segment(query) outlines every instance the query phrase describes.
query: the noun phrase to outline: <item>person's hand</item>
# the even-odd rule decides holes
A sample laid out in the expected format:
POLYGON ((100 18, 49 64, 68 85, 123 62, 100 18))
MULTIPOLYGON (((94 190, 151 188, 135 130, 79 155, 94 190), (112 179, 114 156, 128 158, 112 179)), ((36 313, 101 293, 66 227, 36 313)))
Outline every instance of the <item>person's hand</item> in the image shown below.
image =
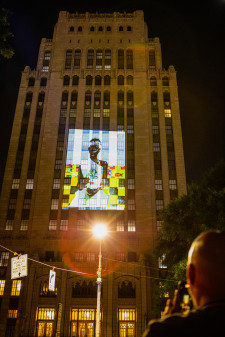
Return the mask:
POLYGON ((179 291, 176 289, 174 293, 174 295, 173 299, 168 299, 166 303, 166 305, 164 311, 162 315, 162 318, 168 315, 175 313, 182 313, 182 308, 181 310, 180 304, 181 300, 179 291))

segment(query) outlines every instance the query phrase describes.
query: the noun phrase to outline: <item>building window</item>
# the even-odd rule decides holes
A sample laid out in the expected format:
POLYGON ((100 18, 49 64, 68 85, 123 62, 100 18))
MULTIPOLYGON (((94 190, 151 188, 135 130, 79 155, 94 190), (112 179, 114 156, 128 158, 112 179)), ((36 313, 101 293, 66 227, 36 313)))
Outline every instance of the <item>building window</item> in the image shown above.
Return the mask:
POLYGON ((157 201, 156 199, 156 210, 159 210, 163 208, 164 204, 162 199, 158 199, 157 201))
POLYGON ((126 79, 127 86, 128 85, 133 85, 133 76, 129 75, 128 75, 126 79))
POLYGON ((150 78, 150 85, 153 86, 157 86, 157 81, 156 76, 155 78, 154 76, 150 78))
POLYGON ((110 70, 111 68, 111 51, 110 49, 106 49, 105 52, 105 70, 110 70))
POLYGON ((98 49, 96 52, 96 70, 101 70, 102 68, 102 63, 103 53, 101 49, 98 49))
POLYGON ((78 28, 78 32, 82 32, 82 26, 79 26, 78 28))
POLYGON ((118 49, 118 69, 124 69, 124 50, 120 49, 119 51, 118 49))
POLYGON ((125 253, 123 252, 117 252, 116 255, 116 260, 121 261, 125 261, 125 253))
POLYGON ((135 232, 136 231, 136 227, 135 220, 128 220, 128 231, 131 232, 135 232))
POLYGON ((119 31, 123 31, 123 26, 119 26, 119 31))
POLYGON ((72 64, 72 50, 67 50, 66 53, 65 65, 65 69, 70 69, 72 64))
POLYGON ((7 315, 8 318, 17 319, 18 311, 19 310, 8 310, 8 317, 7 315))
POLYGON ((49 231, 52 231, 57 230, 57 220, 50 220, 49 223, 49 231))
POLYGON ((153 152, 160 152, 160 143, 156 142, 158 143, 153 143, 153 152))
POLYGON ((63 231, 67 231, 68 229, 68 220, 61 220, 60 223, 60 230, 63 231))
POLYGON ((92 77, 93 76, 90 75, 86 76, 86 85, 92 85, 92 77))
POLYGON ((62 168, 62 160, 56 160, 55 163, 55 170, 61 170, 62 168))
POLYGON ((14 220, 7 220, 6 223, 5 230, 13 230, 14 224, 14 220))
POLYGON ((9 252, 3 251, 2 250, 0 257, 0 267, 7 267, 8 265, 9 256, 9 252))
POLYGON ((76 229, 78 231, 84 231, 84 221, 82 220, 77 220, 76 229))
POLYGON ((74 57, 74 67, 75 69, 79 69, 80 68, 81 54, 81 50, 77 49, 79 50, 75 50, 74 57))
POLYGON ((175 160, 168 160, 168 166, 169 170, 174 171, 176 168, 175 164, 175 160))
POLYGON ((155 71, 156 69, 156 65, 155 54, 155 50, 150 50, 149 53, 149 66, 151 71, 155 71))
POLYGON ((60 189, 60 179, 54 179, 53 182, 53 189, 60 189))
POLYGON ((116 230, 119 231, 124 231, 124 222, 122 221, 117 221, 117 225, 116 230))
POLYGON ((162 166, 161 168, 161 160, 154 160, 154 164, 155 170, 161 170, 162 166))
POLYGON ((29 220, 21 220, 20 229, 22 231, 27 231, 28 229, 29 224, 29 220))
MULTIPOLYGON (((55 316, 55 309, 53 308, 38 308, 37 316, 37 320, 54 320, 55 316)), ((50 334, 49 336, 51 336, 50 334)))
POLYGON ((124 76, 120 75, 119 75, 117 79, 117 84, 120 85, 124 85, 124 76))
POLYGON ((42 77, 40 81, 40 85, 41 87, 45 87, 47 84, 47 78, 46 77, 42 77))
POLYGON ((156 222, 156 226, 157 232, 158 234, 161 230, 162 226, 162 221, 157 220, 156 222))
POLYGON ((164 109, 164 114, 166 118, 171 118, 172 115, 171 110, 172 109, 164 109))
POLYGON ((53 308, 38 308, 37 310, 37 314, 36 318, 37 322, 37 337, 48 336, 50 337, 53 336, 53 332, 55 315, 55 309, 53 308))
POLYGON ((168 268, 166 267, 168 266, 166 266, 164 261, 165 261, 166 256, 164 253, 162 256, 158 258, 158 264, 159 268, 164 269, 168 268))
POLYGON ((159 126, 158 125, 154 125, 153 124, 152 129, 153 134, 159 134, 159 126))
POLYGON ((9 203, 8 209, 16 209, 16 205, 17 199, 11 199, 10 198, 9 203))
POLYGON ((135 210, 135 200, 128 200, 128 210, 135 210))
MULTIPOLYGON (((136 309, 119 309, 119 321, 136 321, 136 309)), ((133 334, 130 336, 134 336, 133 334)), ((124 336, 126 336, 125 334, 124 336)))
POLYGON ((19 189, 20 179, 13 179, 12 185, 12 189, 19 189))
POLYGON ((79 262, 83 261, 83 253, 81 252, 76 252, 75 255, 75 261, 79 262))
POLYGON ((74 26, 71 26, 69 29, 70 32, 74 32, 74 26))
POLYGON ((134 126, 132 125, 127 125, 127 133, 129 134, 133 134, 134 132, 134 126))
POLYGON ((49 66, 50 62, 51 52, 49 51, 45 51, 44 54, 43 62, 42 71, 47 72, 49 71, 49 66))
POLYGON ((162 180, 161 179, 159 180, 155 180, 155 190, 162 190, 162 180))
POLYGON ((5 287, 5 280, 0 280, 0 296, 3 296, 5 287))
POLYGON ((89 49, 87 53, 87 67, 88 69, 92 69, 93 68, 94 56, 94 50, 90 49, 89 49))
POLYGON ((20 280, 14 280, 12 281, 11 296, 20 296, 21 289, 22 283, 22 281, 20 280))
POLYGON ((66 75, 63 77, 63 84, 64 86, 68 86, 70 83, 70 76, 66 75))
POLYGON ((177 188, 177 184, 176 180, 169 180, 169 189, 172 190, 176 190, 177 188))
POLYGON ((165 86, 169 86, 169 78, 167 77, 163 77, 162 80, 162 85, 165 86))
POLYGON ((129 49, 128 51, 127 49, 126 55, 127 69, 133 69, 133 51, 129 49))
POLYGON ((94 26, 91 26, 90 29, 91 33, 92 32, 95 30, 94 26))
POLYGON ((28 81, 28 85, 29 87, 33 87, 35 84, 35 78, 34 77, 30 77, 28 81))
POLYGON ((168 135, 172 135, 173 134, 173 130, 171 125, 166 125, 166 134, 168 135))
POLYGON ((26 189, 33 189, 34 181, 34 179, 27 179, 26 185, 26 189))
POLYGON ((95 85, 101 85, 102 77, 100 75, 96 75, 98 76, 95 76, 95 85))
MULTIPOLYGON (((118 298, 134 298, 136 297, 136 293, 135 284, 133 285, 131 281, 122 281, 118 286, 118 298)), ((132 334, 131 336, 133 336, 132 334)))
POLYGON ((87 261, 90 262, 95 262, 95 257, 96 259, 95 254, 96 253, 87 253, 87 261))
POLYGON ((40 289, 39 296, 44 297, 55 297, 57 294, 57 289, 56 287, 54 291, 49 290, 49 282, 47 281, 45 281, 40 283, 40 289))
POLYGON ((111 81, 111 79, 109 75, 105 75, 107 76, 104 76, 104 85, 110 85, 111 81))
POLYGON ((72 85, 76 86, 79 85, 79 76, 75 75, 74 75, 72 79, 72 85))
POLYGON ((128 189, 133 189, 131 190, 135 189, 135 180, 133 179, 128 179, 128 189))
POLYGON ((24 199, 23 205, 23 209, 30 209, 31 205, 31 199, 24 199))
POLYGON ((54 210, 58 210, 58 199, 52 199, 51 202, 51 209, 54 210))

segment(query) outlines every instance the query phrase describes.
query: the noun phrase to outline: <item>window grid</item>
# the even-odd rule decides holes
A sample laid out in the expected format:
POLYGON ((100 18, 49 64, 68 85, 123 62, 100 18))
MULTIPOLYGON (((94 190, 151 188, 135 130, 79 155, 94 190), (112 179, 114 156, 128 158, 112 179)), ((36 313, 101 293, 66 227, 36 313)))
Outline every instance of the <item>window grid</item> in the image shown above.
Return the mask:
POLYGON ((38 308, 37 315, 37 320, 54 320, 55 316, 55 309, 53 308, 38 308))
POLYGON ((160 178, 159 180, 155 180, 155 190, 162 190, 163 189, 162 186, 162 181, 160 178))
POLYGON ((9 252, 7 252, 3 251, 2 253, 1 251, 0 263, 0 267, 6 267, 8 266, 9 256, 9 252))
POLYGON ((156 202, 156 210, 159 210, 163 208, 164 204, 162 199, 157 199, 156 202))
POLYGON ((20 179, 13 179, 12 185, 12 189, 19 189, 20 179))
POLYGON ((169 118, 172 117, 171 109, 164 109, 164 113, 165 117, 169 118))
POLYGON ((26 189, 33 189, 34 181, 34 179, 27 179, 26 185, 26 189))
POLYGON ((49 231, 56 230, 57 230, 57 220, 50 220, 49 223, 49 231))
POLYGON ((5 280, 0 280, 0 296, 3 296, 5 287, 5 280))
POLYGON ((133 179, 128 179, 128 189, 135 189, 135 180, 133 179))
POLYGON ((153 152, 160 152, 160 143, 156 142, 158 143, 153 143, 153 152))
POLYGON ((128 200, 128 210, 135 210, 135 200, 128 200))
POLYGON ((51 202, 51 209, 54 210, 58 210, 58 201, 60 200, 56 199, 52 199, 51 202))
POLYGON ((67 231, 68 229, 68 220, 61 220, 60 223, 60 230, 63 231, 67 231))
POLYGON ((54 179, 53 182, 53 189, 60 189, 60 179, 54 179))
POLYGON ((13 230, 14 224, 14 220, 7 220, 6 223, 5 230, 13 230))
POLYGON ((20 280, 13 280, 12 285, 11 292, 11 296, 20 296, 21 289, 22 283, 22 281, 20 280))
POLYGON ((177 184, 176 180, 169 180, 169 189, 172 190, 176 190, 177 188, 177 184))
POLYGON ((136 225, 135 220, 128 220, 128 231, 133 232, 137 231, 136 230, 136 225))
POLYGON ((117 224, 116 230, 119 231, 124 231, 124 222, 122 221, 118 221, 117 224))
POLYGON ((24 231, 28 230, 29 222, 29 220, 21 220, 20 230, 23 231, 24 231))
POLYGON ((87 261, 90 262, 95 262, 95 257, 96 259, 95 254, 96 253, 87 253, 87 261))
POLYGON ((7 317, 9 318, 16 319, 18 314, 18 310, 10 310, 12 309, 8 310, 8 316, 7 317))

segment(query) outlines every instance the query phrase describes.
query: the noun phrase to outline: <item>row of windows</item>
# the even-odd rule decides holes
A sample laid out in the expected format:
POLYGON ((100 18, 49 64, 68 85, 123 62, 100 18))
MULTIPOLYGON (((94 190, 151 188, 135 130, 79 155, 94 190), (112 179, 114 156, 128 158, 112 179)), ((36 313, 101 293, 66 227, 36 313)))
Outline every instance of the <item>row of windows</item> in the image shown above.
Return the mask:
MULTIPOLYGON (((162 79, 162 85, 165 86, 169 86, 169 78, 166 76, 165 75, 162 79)), ((157 86, 157 78, 153 76, 150 78, 150 85, 153 86, 157 86)))
MULTIPOLYGON (((87 75, 85 79, 86 86, 87 85, 92 85, 94 79, 94 84, 96 85, 100 85, 102 84, 102 80, 104 80, 103 84, 106 85, 110 85, 111 83, 111 78, 109 75, 105 75, 103 79, 102 76, 98 75, 97 74, 94 78, 90 75, 87 75)), ((125 79, 123 75, 119 75, 117 78, 117 84, 120 85, 124 85, 125 83, 125 79)), ((66 75, 63 78, 63 85, 65 86, 70 85, 70 76, 66 75)), ((79 85, 79 76, 75 75, 74 75, 72 79, 72 85, 79 85)), ((129 75, 126 78, 126 84, 129 85, 133 85, 133 76, 129 75)))
MULTIPOLYGON (((163 186, 162 181, 161 179, 156 179, 155 182, 155 190, 163 190, 163 186)), ((175 179, 170 179, 169 182, 169 189, 172 190, 176 190, 177 188, 177 183, 175 179)))
MULTIPOLYGON (((51 205, 50 209, 53 210, 58 210, 59 208, 59 199, 55 199, 55 198, 51 200, 51 205)), ((128 200, 128 204, 127 206, 128 210, 135 210, 135 200, 128 200)), ((93 199, 90 200, 90 208, 96 209, 97 205, 97 200, 93 198, 93 199)), ((84 206, 83 201, 84 203, 83 197, 82 197, 78 200, 78 204, 80 208, 83 208, 84 206)), ((100 200, 101 204, 101 207, 107 207, 107 199, 102 199, 100 200)), ((68 199, 66 198, 62 200, 63 205, 64 204, 68 203, 68 199)))
MULTIPOLYGON (((35 78, 33 77, 29 77, 28 84, 29 87, 33 87, 35 84, 35 78)), ((47 79, 46 77, 42 77, 40 80, 40 86, 44 87, 45 86, 47 85, 47 79)))
MULTIPOLYGON (((111 32, 112 30, 111 26, 105 26, 107 27, 101 26, 96 27, 94 26, 90 26, 89 29, 90 32, 95 32, 93 31, 101 32, 105 31, 107 32, 111 32)), ((78 33, 83 31, 83 27, 81 26, 79 26, 76 28, 74 26, 70 26, 69 28, 69 32, 74 32, 75 30, 76 29, 78 33)), ((132 31, 132 27, 130 26, 119 26, 118 29, 119 32, 128 31, 132 31)))

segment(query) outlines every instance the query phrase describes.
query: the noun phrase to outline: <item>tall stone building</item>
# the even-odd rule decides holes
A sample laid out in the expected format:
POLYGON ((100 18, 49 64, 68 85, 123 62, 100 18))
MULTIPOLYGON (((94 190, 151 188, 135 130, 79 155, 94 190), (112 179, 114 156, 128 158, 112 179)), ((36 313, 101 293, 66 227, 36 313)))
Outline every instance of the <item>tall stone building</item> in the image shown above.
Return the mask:
POLYGON ((93 237, 92 228, 98 222, 107 224, 108 234, 102 241, 101 336, 141 336, 147 322, 152 316, 153 309, 151 279, 157 276, 155 267, 146 263, 146 254, 153 250, 160 227, 157 212, 173 198, 186 193, 186 186, 176 73, 172 65, 166 71, 162 66, 161 50, 159 38, 149 38, 143 12, 138 10, 132 13, 76 13, 60 12, 52 39, 42 38, 36 70, 32 70, 27 66, 22 74, 1 196, 0 239, 0 301, 1 307, 0 336, 94 336, 96 325, 96 273, 98 265, 99 240, 93 237), (28 255, 28 276, 11 280, 10 260, 14 252, 28 255), (49 271, 53 268, 56 273, 56 287, 54 291, 49 291, 49 271))

